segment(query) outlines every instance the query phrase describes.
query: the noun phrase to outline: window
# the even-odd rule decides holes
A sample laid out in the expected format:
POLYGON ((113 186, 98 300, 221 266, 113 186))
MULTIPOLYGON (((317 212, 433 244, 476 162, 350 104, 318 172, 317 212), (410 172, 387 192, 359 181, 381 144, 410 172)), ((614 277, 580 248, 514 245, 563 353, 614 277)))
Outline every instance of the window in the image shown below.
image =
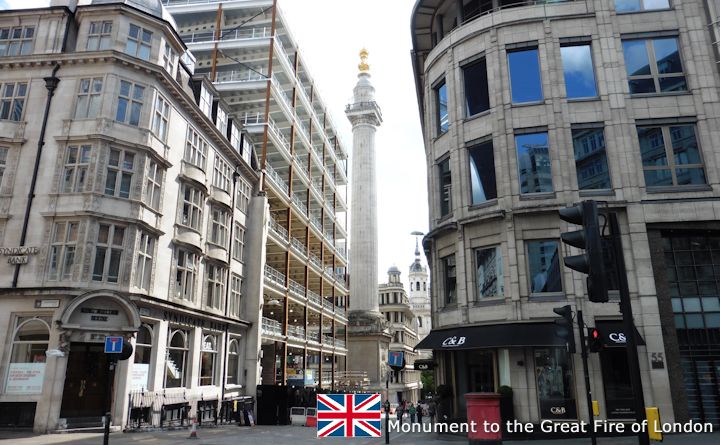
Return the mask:
POLYGON ((198 231, 201 229, 204 203, 204 195, 200 190, 187 184, 183 184, 182 189, 183 202, 180 224, 198 231))
POLYGON ((229 213, 216 207, 213 207, 211 213, 211 221, 209 237, 209 242, 222 247, 227 250, 229 237, 230 217, 229 213))
POLYGON ((534 240, 530 241, 526 241, 528 260, 528 268, 530 283, 530 290, 531 294, 542 293, 562 292, 562 288, 560 262, 558 246, 558 242, 554 240, 534 240))
POLYGON ((168 349, 166 363, 165 388, 181 387, 186 385, 186 371, 188 359, 189 347, 189 332, 184 330, 170 330, 169 333, 168 349))
POLYGON ((112 29, 112 21, 96 21, 90 23, 86 48, 89 51, 104 50, 110 48, 112 29))
POLYGON ((235 385, 239 384, 239 348, 237 339, 232 339, 228 344, 227 372, 226 385, 235 385))
POLYGON ((426 291, 427 289, 427 283, 425 282, 423 282, 423 291, 426 291))
POLYGON ((201 347, 200 368, 200 379, 199 384, 202 386, 214 385, 215 367, 217 352, 217 338, 213 335, 204 335, 201 347))
POLYGON ((175 288, 176 298, 189 301, 194 303, 194 297, 196 276, 198 268, 198 255, 184 249, 176 248, 176 271, 175 288))
POLYGON ((472 147, 469 149, 470 165, 471 189, 471 204, 479 204, 497 198, 496 182, 493 146, 492 142, 488 141, 472 147))
POLYGON ((89 145, 75 145, 67 147, 65 157, 62 190, 63 193, 83 192, 85 189, 88 173, 91 151, 92 147, 89 145))
POLYGON ((477 297, 479 299, 490 297, 504 296, 503 264, 501 249, 498 245, 498 247, 483 248, 475 249, 476 269, 477 297))
POLYGON ((126 45, 126 53, 144 60, 149 60, 150 56, 152 37, 152 32, 131 23, 129 27, 128 39, 126 45))
POLYGON ((573 129, 572 133, 576 170, 579 190, 587 190, 610 189, 611 185, 605 146, 604 133, 602 128, 589 128, 587 129, 573 129))
POLYGON ((539 61, 538 48, 530 48, 521 50, 508 51, 508 60, 510 76, 512 103, 516 104, 520 103, 537 102, 543 100, 543 94, 541 82, 539 61))
POLYGON ((153 259, 155 252, 155 248, 156 238, 144 232, 140 232, 139 243, 137 252, 137 260, 135 274, 135 285, 136 287, 150 291, 151 290, 150 285, 153 268, 153 259))
POLYGON ((467 116, 472 116, 490 109, 486 60, 482 58, 462 67, 464 80, 466 107, 466 112, 467 116))
POLYGON ((7 162, 8 148, 6 147, 0 147, 0 187, 2 186, 3 176, 4 178, 4 173, 7 167, 7 162))
POLYGON ((144 194, 144 203, 155 210, 160 210, 160 203, 162 188, 163 174, 163 170, 156 161, 149 159, 147 165, 147 169, 146 186, 144 194))
POLYGON ((679 52, 678 39, 673 36, 653 39, 641 40, 623 40, 623 50, 630 91, 631 94, 686 91, 687 87, 679 52))
POLYGON ((201 110, 208 118, 212 119, 212 104, 213 100, 212 93, 203 85, 201 89, 199 106, 201 110))
POLYGON ((54 224, 51 240, 48 278, 51 280, 68 280, 72 278, 72 271, 78 238, 78 234, 79 222, 70 221, 68 222, 58 222, 54 224))
POLYGON ((440 190, 440 213, 441 217, 450 214, 452 207, 452 179, 450 169, 450 157, 438 162, 440 190))
POLYGON ((156 97, 155 105, 152 124, 152 131, 161 141, 166 141, 167 137, 168 125, 170 110, 169 102, 158 93, 156 97))
POLYGON ((574 383, 571 357, 564 346, 558 347, 535 348, 534 353, 534 361, 538 396, 540 407, 540 417, 544 419, 578 419, 574 391, 574 383))
POLYGON ((615 7, 617 12, 633 12, 647 10, 670 9, 669 0, 615 0, 615 7))
POLYGON ((231 191, 232 178, 233 170, 229 164, 223 160, 221 156, 216 152, 214 158, 214 163, 213 186, 230 193, 231 191))
POLYGON ((443 268, 445 290, 445 304, 452 304, 457 302, 456 287, 456 274, 455 255, 453 254, 441 259, 443 268))
POLYGON ((192 127, 188 126, 186 142, 186 147, 184 156, 184 160, 204 170, 205 169, 207 153, 207 143, 192 127))
POLYGON ((448 131, 449 127, 447 87, 444 78, 434 89, 435 102, 436 108, 436 123, 438 136, 448 131))
POLYGON ((422 321, 423 317, 421 316, 419 317, 418 318, 418 327, 422 327, 422 321))
POLYGON ((23 116, 24 104, 27 93, 27 83, 22 82, 16 83, 8 83, 0 84, 0 90, 1 94, 0 101, 0 120, 21 121, 23 116))
POLYGON ((223 107, 218 104, 217 109, 216 122, 216 126, 223 136, 227 137, 228 119, 227 111, 223 107))
POLYGON ((250 184, 242 178, 238 178, 237 187, 236 208, 242 212, 247 213, 248 208, 252 189, 250 184))
POLYGON ((553 192, 552 177, 548 143, 548 135, 546 132, 515 135, 518 163, 520 187, 521 194, 534 193, 553 192))
POLYGON ((137 126, 139 125, 140 118, 143 104, 145 87, 140 85, 131 83, 127 81, 121 80, 120 85, 116 115, 116 120, 130 125, 137 126))
POLYGON ((112 149, 111 147, 108 161, 107 174, 105 186, 105 194, 122 198, 129 198, 134 170, 135 153, 121 149, 112 149))
POLYGON ((224 292, 227 274, 227 269, 218 265, 208 263, 206 266, 206 278, 207 286, 205 298, 205 306, 211 308, 221 310, 223 309, 223 300, 226 292, 224 292))
POLYGON ((597 92, 591 50, 591 46, 588 42, 583 44, 565 45, 561 46, 561 53, 567 97, 572 99, 577 98, 590 98, 597 97, 597 92))
POLYGON ((243 261, 244 239, 245 230, 243 226, 236 222, 234 223, 233 242, 233 248, 232 255, 234 259, 241 262, 243 261))
POLYGON ((241 294, 242 279, 239 275, 233 274, 231 276, 231 291, 228 310, 228 315, 232 317, 239 317, 240 313, 240 301, 242 293, 241 294))
POLYGON ((706 184, 702 158, 695 135, 695 127, 691 125, 675 125, 673 126, 643 126, 637 128, 646 187, 690 185, 697 185, 706 184))
POLYGON ((175 73, 175 66, 177 55, 170 45, 166 43, 164 47, 162 59, 163 59, 163 66, 168 73, 173 77, 175 73))
POLYGON ((49 326, 46 320, 38 318, 18 317, 12 343, 12 350, 9 363, 6 383, 4 389, 5 394, 40 394, 42 390, 43 378, 45 371, 46 354, 49 344, 49 326), (39 375, 40 379, 12 379, 11 375, 28 375, 28 373, 39 375))
POLYGON ((92 277, 93 281, 104 281, 113 283, 117 283, 119 279, 123 257, 125 228, 110 224, 99 224, 98 236, 95 248, 94 263, 92 277))
POLYGON ((0 56, 8 56, 27 55, 32 53, 35 27, 33 26, 26 26, 24 27, 0 28, 0 56))
POLYGON ((135 344, 135 349, 134 364, 150 364, 152 355, 152 345, 153 331, 152 327, 146 324, 142 324, 138 331, 135 344))
POLYGON ((416 282, 416 289, 414 290, 419 291, 420 289, 420 282, 416 282))
POLYGON ((103 80, 102 78, 86 78, 80 80, 77 103, 76 102, 75 119, 92 118, 96 118, 99 112, 102 98, 103 80))

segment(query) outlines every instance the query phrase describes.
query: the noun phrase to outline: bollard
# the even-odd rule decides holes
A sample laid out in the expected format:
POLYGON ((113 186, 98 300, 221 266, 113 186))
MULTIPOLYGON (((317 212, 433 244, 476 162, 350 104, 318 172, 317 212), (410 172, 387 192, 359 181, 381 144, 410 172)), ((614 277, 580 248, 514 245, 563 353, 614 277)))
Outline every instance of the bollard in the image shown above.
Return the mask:
POLYGON ((110 412, 107 412, 104 417, 104 430, 103 445, 107 445, 109 444, 109 440, 110 426, 111 416, 110 412))

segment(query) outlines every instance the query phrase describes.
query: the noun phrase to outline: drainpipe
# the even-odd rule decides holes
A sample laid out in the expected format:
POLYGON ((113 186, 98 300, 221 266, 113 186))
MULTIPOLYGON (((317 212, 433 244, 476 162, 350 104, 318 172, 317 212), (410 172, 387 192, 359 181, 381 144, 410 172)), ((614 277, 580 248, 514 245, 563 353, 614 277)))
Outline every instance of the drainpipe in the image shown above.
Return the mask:
MULTIPOLYGON (((225 317, 229 317, 228 308, 229 298, 231 293, 232 273, 232 257, 235 222, 234 214, 235 210, 237 195, 236 191, 239 174, 238 172, 239 166, 237 166, 233 175, 232 199, 231 220, 229 231, 228 262, 229 268, 226 280, 226 290, 224 310, 225 317)), ((221 391, 220 408, 224 401, 226 385, 226 372, 229 340, 228 323, 226 323, 225 329, 222 365, 221 384, 221 391)))
MULTIPOLYGON (((20 241, 20 247, 24 247, 26 239, 31 209, 35 194, 36 185, 43 146, 45 145, 45 135, 50 108, 54 94, 60 80, 55 75, 60 68, 60 64, 56 63, 53 69, 51 76, 44 78, 46 88, 48 93, 36 154, 31 184, 28 196, 28 200, 25 211, 20 241)), ((16 264, 11 288, 16 288, 18 280, 21 264, 16 264)))

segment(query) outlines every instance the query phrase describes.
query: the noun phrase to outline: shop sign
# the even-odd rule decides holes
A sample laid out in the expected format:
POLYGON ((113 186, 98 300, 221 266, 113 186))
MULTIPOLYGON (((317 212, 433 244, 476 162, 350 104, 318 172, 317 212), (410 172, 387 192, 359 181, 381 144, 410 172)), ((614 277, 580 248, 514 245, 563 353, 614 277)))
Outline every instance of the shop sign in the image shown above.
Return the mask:
POLYGON ((7 263, 16 265, 20 264, 27 264, 29 260, 29 256, 38 254, 41 250, 37 247, 0 247, 0 255, 7 257, 7 263))
POLYGON ((163 311, 163 319, 174 324, 193 327, 205 328, 218 331, 224 331, 227 327, 227 323, 217 322, 191 316, 168 311, 163 311))
POLYGON ((416 360, 414 363, 414 369, 422 371, 431 370, 435 368, 435 363, 431 360, 416 360))
POLYGON ((608 334, 608 337, 613 343, 617 344, 624 345, 628 342, 627 341, 625 334, 622 332, 612 332, 608 334))
POLYGON ((149 368, 149 364, 137 363, 133 363, 131 371, 131 390, 142 390, 148 388, 149 368))
POLYGON ((442 343, 442 347, 455 347, 460 346, 464 344, 466 340, 465 336, 456 337, 458 336, 447 337, 442 343))
POLYGON ((5 390, 5 394, 38 394, 42 392, 42 388, 45 370, 45 363, 10 363, 8 373, 5 390))
POLYGON ((540 403, 541 419, 577 419, 577 414, 575 406, 575 399, 570 399, 542 397, 540 399, 540 403))

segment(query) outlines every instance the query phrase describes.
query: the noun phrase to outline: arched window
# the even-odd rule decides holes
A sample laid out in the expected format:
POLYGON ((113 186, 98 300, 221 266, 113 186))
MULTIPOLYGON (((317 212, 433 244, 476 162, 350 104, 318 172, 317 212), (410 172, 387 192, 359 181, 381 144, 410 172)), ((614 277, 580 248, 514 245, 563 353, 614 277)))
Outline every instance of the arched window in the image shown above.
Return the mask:
POLYGON ((201 347, 200 376, 200 386, 214 385, 215 367, 217 352, 217 338, 213 335, 204 335, 201 347))
POLYGON ((152 327, 146 324, 142 324, 137 334, 137 338, 135 344, 135 357, 134 362, 138 364, 150 364, 152 350, 153 336, 152 327))
POLYGON ((239 384, 239 378, 238 374, 239 370, 239 348, 237 339, 231 339, 228 345, 227 372, 227 376, 226 385, 235 385, 239 384))
POLYGON ((186 383, 186 368, 189 349, 188 346, 188 332, 183 330, 175 330, 170 332, 169 339, 170 339, 168 349, 166 364, 166 370, 165 387, 169 388, 176 387, 183 387, 186 383))
POLYGON ((45 364, 49 341, 49 326, 45 321, 37 318, 25 319, 20 317, 17 322, 17 326, 13 336, 12 350, 5 388, 5 394, 33 394, 42 392, 42 385, 44 380, 45 364))
POLYGON ((416 291, 419 291, 420 289, 420 283, 418 280, 416 283, 416 291))

